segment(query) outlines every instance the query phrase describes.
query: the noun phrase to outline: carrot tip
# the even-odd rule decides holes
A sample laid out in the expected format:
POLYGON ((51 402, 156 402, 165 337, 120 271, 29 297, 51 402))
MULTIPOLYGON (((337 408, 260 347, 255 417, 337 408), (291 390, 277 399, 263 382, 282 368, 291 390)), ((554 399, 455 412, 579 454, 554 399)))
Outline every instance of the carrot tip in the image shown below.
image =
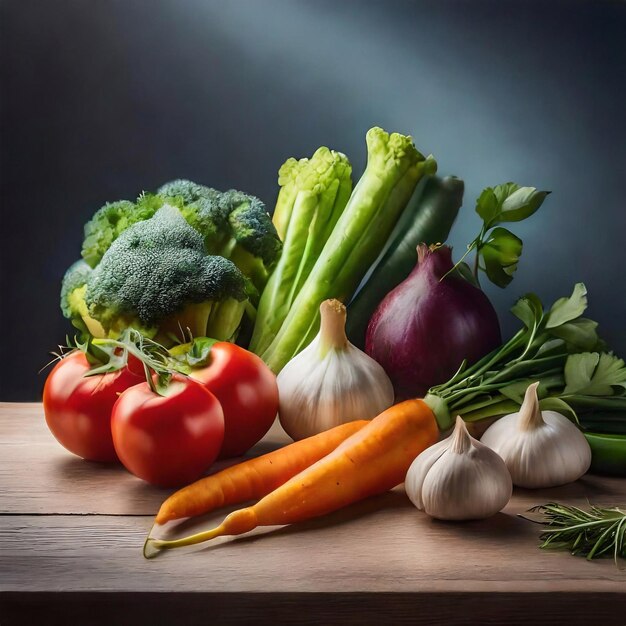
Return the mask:
POLYGON ((147 559, 151 559, 156 557, 161 551, 161 549, 159 545, 160 541, 148 536, 144 544, 143 549, 143 556, 147 559))

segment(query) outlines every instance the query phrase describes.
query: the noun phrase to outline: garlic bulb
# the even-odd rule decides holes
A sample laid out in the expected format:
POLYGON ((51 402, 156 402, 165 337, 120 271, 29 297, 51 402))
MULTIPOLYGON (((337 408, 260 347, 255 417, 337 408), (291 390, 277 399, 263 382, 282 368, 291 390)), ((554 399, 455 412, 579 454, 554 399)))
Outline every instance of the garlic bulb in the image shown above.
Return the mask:
POLYGON ((484 519, 497 513, 508 503, 512 492, 512 483, 510 475, 502 459, 490 449, 471 437, 461 417, 457 417, 455 428, 451 436, 427 449, 417 457, 408 470, 405 482, 406 493, 415 506, 433 517, 444 520, 459 520, 484 519))
POLYGON ((349 342, 345 334, 346 307, 338 300, 326 300, 320 305, 321 321, 320 331, 313 341, 284 367, 277 377, 279 393, 279 417, 281 425, 292 438, 297 440, 322 432, 340 424, 358 419, 371 419, 393 404, 394 394, 392 384, 382 367, 375 361, 349 342))
POLYGON ((581 431, 566 417, 554 411, 540 411, 537 395, 538 381, 528 386, 520 411, 501 418, 487 429, 480 440, 504 459, 515 485, 528 488, 539 488, 559 486, 577 480, 588 470, 591 462, 591 449, 581 431))

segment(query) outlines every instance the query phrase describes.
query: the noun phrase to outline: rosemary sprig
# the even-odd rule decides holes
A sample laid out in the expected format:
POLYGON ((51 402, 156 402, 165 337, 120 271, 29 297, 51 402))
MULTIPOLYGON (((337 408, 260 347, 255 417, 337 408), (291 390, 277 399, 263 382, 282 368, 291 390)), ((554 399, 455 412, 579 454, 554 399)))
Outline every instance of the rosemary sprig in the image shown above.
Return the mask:
POLYGON ((524 519, 545 525, 540 537, 542 548, 569 549, 573 555, 585 556, 588 560, 613 553, 612 554, 617 565, 617 558, 626 559, 626 511, 617 507, 605 508, 593 506, 587 511, 577 507, 555 503, 549 503, 532 508, 528 511, 542 515, 539 520, 521 515, 524 519))

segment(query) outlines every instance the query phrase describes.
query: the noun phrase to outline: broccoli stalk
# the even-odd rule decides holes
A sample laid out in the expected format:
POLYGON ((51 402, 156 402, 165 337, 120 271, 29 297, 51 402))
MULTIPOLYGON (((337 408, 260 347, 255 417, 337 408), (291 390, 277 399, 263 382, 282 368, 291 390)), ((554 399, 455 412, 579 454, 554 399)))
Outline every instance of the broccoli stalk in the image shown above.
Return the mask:
POLYGON ((369 267, 379 255, 421 177, 436 171, 436 162, 432 156, 426 158, 416 150, 411 137, 394 133, 390 135, 378 127, 367 132, 368 164, 312 270, 296 298, 278 333, 270 345, 261 356, 274 372, 279 372, 288 361, 312 340, 319 328, 319 306, 321 301, 332 297, 347 302, 352 296, 369 267))
POLYGON ((169 345, 173 342, 178 342, 182 339, 208 336, 220 340, 231 340, 235 338, 246 307, 246 299, 240 301, 232 297, 220 302, 210 301, 188 305, 179 312, 164 319, 160 324, 155 338, 157 342, 169 345))
POLYGON ((352 189, 351 167, 346 155, 322 147, 317 150, 311 159, 294 160, 290 158, 279 170, 279 182, 282 186, 273 218, 283 233, 284 246, 280 259, 263 292, 259 305, 253 334, 249 349, 261 354, 269 345, 279 330, 302 286, 305 282, 347 203, 352 189))

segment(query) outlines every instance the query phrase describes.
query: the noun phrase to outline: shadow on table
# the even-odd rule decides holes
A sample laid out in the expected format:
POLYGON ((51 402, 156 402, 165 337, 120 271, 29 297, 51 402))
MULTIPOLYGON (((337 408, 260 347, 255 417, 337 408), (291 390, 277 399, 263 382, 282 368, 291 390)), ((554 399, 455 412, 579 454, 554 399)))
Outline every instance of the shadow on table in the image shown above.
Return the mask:
POLYGON ((128 473, 120 463, 106 463, 86 460, 73 455, 68 455, 63 458, 58 460, 53 466, 53 470, 61 480, 83 480, 87 477, 90 481, 95 476, 108 478, 114 476, 124 475, 128 473), (85 470, 93 470, 93 475, 88 471, 85 470))
MULTIPOLYGON (((412 508, 411 504, 402 490, 396 490, 375 496, 320 517, 290 525, 263 527, 244 535, 235 537, 217 538, 208 543, 196 552, 218 549, 226 545, 235 544, 239 545, 253 543, 269 534, 278 537, 313 531, 329 527, 336 527, 344 525, 358 519, 364 519, 383 510, 387 511, 404 508, 412 508)), ((179 537, 209 529, 218 525, 229 513, 253 503, 243 503, 236 505, 222 508, 202 516, 164 525, 158 532, 158 537, 167 539, 179 537)))
POLYGON ((515 488, 515 495, 525 502, 528 501, 543 504, 550 501, 573 500, 580 500, 580 504, 585 504, 587 499, 593 493, 593 500, 592 504, 597 503, 597 498, 608 498, 600 504, 619 504, 618 500, 623 497, 623 479, 603 477, 588 474, 573 483, 551 488, 539 489, 531 489, 515 488))

